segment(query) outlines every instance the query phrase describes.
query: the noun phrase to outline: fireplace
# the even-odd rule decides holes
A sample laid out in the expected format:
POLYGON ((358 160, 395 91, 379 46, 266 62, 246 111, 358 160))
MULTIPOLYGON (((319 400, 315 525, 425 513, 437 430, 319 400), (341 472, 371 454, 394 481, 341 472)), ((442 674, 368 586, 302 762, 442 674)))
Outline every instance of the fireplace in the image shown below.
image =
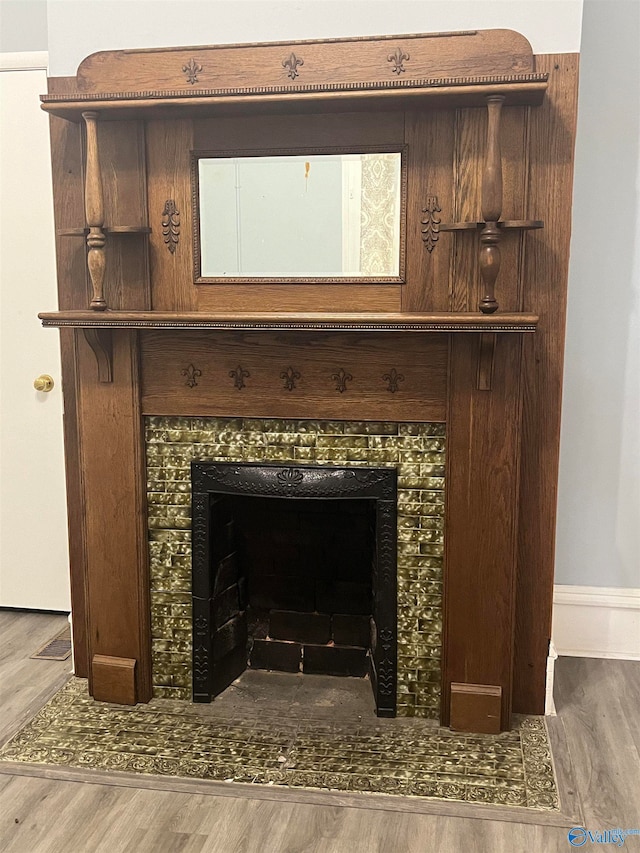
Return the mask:
POLYGON ((383 468, 194 462, 192 466, 193 604, 193 700, 210 701, 250 665, 257 668, 361 676, 370 673, 378 716, 396 716, 396 470, 383 468))
MULTIPOLYGON (((459 730, 507 730, 512 712, 542 712, 552 604, 556 484, 577 81, 576 56, 534 56, 526 38, 507 29, 347 40, 101 53, 82 62, 76 77, 52 79, 43 106, 51 118, 60 310, 41 314, 44 324, 61 328, 75 663, 95 699, 132 704, 158 697, 193 699, 192 462, 273 466, 281 472, 311 467, 391 469, 396 473, 397 715, 435 717, 459 730), (259 187, 288 188, 288 195, 270 204, 242 201, 251 228, 232 243, 226 233, 239 222, 205 179, 223 169, 229 190, 236 170, 260 173, 259 187), (242 275, 222 257, 207 266, 211 245, 242 258, 242 275), (265 246, 280 253, 273 266, 244 255, 265 246), (372 172, 392 178, 371 195, 372 172), (334 188, 321 206, 316 189, 334 188)), ((379 653, 380 630, 368 650, 379 653)))
MULTIPOLYGON (((224 618, 215 608, 229 606, 216 597, 235 585, 232 581, 216 591, 214 570, 227 555, 223 553, 230 536, 243 540, 255 559, 255 536, 261 532, 247 529, 247 518, 268 512, 275 518, 277 504, 289 504, 281 526, 291 519, 296 504, 310 508, 297 523, 308 530, 313 513, 323 535, 333 525, 337 540, 349 540, 349 528, 359 527, 362 545, 371 526, 375 532, 364 560, 371 585, 371 613, 377 629, 366 644, 372 661, 379 661, 371 676, 374 691, 391 689, 376 699, 377 713, 437 718, 440 701, 442 632, 442 568, 444 544, 445 425, 429 423, 161 417, 146 418, 147 494, 149 517, 153 691, 157 697, 208 700, 216 691, 212 684, 199 688, 192 672, 203 667, 201 640, 207 658, 205 682, 213 676, 208 667, 213 658, 211 625, 224 618), (259 502, 259 509, 243 508, 238 499, 259 502), (239 528, 231 533, 228 526, 234 515, 239 528)), ((310 588, 298 583, 299 598, 280 598, 279 611, 333 611, 330 629, 344 637, 343 615, 364 616, 336 611, 349 608, 327 601, 327 588, 317 590, 324 599, 311 598, 310 588)), ((334 577, 333 582, 342 583, 363 603, 363 565, 356 582, 334 577)), ((265 575, 275 574, 263 560, 258 609, 267 609, 265 575)), ((228 661, 230 678, 247 665, 247 649, 228 661)), ((286 531, 274 530, 271 543, 286 541, 286 531)), ((359 643, 343 640, 339 645, 360 647, 359 643)), ((332 654, 315 648, 310 654, 332 654)))

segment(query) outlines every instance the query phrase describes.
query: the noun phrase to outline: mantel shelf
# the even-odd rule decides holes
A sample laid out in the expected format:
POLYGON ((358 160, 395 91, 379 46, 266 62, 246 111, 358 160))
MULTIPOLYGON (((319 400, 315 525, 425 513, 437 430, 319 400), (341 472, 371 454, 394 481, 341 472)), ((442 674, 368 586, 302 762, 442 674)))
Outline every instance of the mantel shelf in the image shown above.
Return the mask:
POLYGON ((111 120, 184 115, 228 115, 245 113, 249 107, 255 112, 308 112, 330 110, 349 111, 363 109, 414 109, 430 105, 434 108, 484 106, 488 96, 503 96, 505 105, 538 105, 542 102, 548 83, 548 74, 527 74, 416 80, 404 80, 357 84, 323 84, 306 86, 270 87, 239 89, 154 90, 133 92, 55 94, 42 96, 42 109, 51 114, 75 122, 82 122, 82 112, 99 112, 101 120, 111 120))
MULTIPOLYGON (((151 228, 147 226, 105 225, 101 228, 105 233, 116 234, 151 234, 151 228)), ((89 232, 89 227, 78 227, 76 228, 61 228, 56 231, 57 235, 63 237, 71 237, 86 236, 89 232)))
POLYGON ((523 313, 498 313, 491 315, 470 312, 402 313, 278 313, 231 314, 143 312, 83 310, 40 313, 43 326, 109 329, 126 328, 142 328, 183 330, 196 329, 265 331, 294 331, 413 332, 492 332, 525 333, 535 332, 538 320, 538 315, 523 313))
MULTIPOLYGON (((496 224, 501 230, 537 230, 544 228, 544 222, 541 220, 499 220, 496 224)), ((439 232, 472 231, 476 231, 486 226, 486 221, 465 221, 463 222, 439 223, 439 232)))

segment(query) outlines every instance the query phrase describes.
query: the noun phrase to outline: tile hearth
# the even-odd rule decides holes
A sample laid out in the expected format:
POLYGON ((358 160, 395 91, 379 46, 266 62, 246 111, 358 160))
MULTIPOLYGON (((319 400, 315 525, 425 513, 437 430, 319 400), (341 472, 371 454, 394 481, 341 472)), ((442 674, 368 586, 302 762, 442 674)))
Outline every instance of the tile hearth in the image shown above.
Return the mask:
POLYGON ((179 701, 156 700, 130 708, 97 702, 88 696, 86 682, 73 678, 0 752, 0 760, 179 777, 341 791, 377 793, 554 810, 560 808, 544 718, 516 717, 512 731, 494 735, 457 734, 425 720, 379 720, 372 715, 370 687, 359 679, 350 679, 346 690, 327 677, 255 673, 245 673, 215 704, 202 706, 179 701))

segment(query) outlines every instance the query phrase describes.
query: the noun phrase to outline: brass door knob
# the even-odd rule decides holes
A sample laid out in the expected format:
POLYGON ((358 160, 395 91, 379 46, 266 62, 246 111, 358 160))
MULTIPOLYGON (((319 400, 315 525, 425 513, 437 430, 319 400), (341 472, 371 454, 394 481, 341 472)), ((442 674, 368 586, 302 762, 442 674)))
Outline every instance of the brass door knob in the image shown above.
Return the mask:
POLYGON ((33 383, 35 390, 43 392, 50 392, 54 386, 54 381, 51 375, 43 374, 36 378, 33 383))

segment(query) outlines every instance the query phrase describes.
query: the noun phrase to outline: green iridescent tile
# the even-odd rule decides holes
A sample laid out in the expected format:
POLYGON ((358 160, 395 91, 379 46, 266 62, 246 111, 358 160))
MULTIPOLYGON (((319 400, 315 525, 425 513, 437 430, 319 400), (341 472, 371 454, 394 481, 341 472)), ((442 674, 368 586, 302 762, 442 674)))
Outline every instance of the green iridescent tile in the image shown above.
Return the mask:
POLYGON ((344 434, 371 435, 398 435, 398 424, 389 422, 344 422, 344 434))
POLYGON ((363 448, 368 448, 369 437, 354 435, 318 435, 315 443, 318 448, 344 449, 363 448))
MULTIPOLYGON (((383 424, 371 422, 333 422, 242 419, 168 418, 147 421, 146 432, 150 439, 149 447, 150 487, 158 497, 155 506, 173 508, 168 511, 151 513, 153 527, 150 533, 150 548, 152 567, 152 588, 188 590, 190 583, 190 542, 161 537, 166 531, 157 528, 157 524, 173 524, 172 533, 189 537, 190 530, 177 528, 188 518, 190 499, 190 483, 171 472, 188 471, 190 461, 196 457, 231 461, 258 461, 271 458, 275 461, 314 461, 338 464, 397 465, 404 452, 407 464, 443 465, 443 443, 426 450, 410 450, 414 439, 427 439, 442 432, 441 425, 418 424, 414 425, 383 424), (320 459, 303 451, 317 442, 327 445, 320 459), (178 560, 166 552, 178 547, 183 550, 178 560), (288 442, 291 436, 294 445, 287 445, 283 454, 282 442, 288 442), (153 552, 158 545, 165 550, 153 552), (179 498, 172 501, 171 491, 179 498), (367 449, 366 444, 378 449, 367 449)), ((427 519, 423 529, 428 531, 441 529, 437 519, 443 513, 442 494, 434 501, 424 502, 425 490, 400 488, 399 503, 410 504, 414 517, 427 519)), ((399 548, 398 577, 403 578, 403 571, 419 568, 426 572, 441 572, 441 557, 408 555, 399 548), (428 561, 420 565, 403 566, 403 560, 428 561)), ((415 633, 416 623, 399 619, 399 638, 404 630, 415 633)), ((410 469, 413 474, 434 474, 437 468, 410 469)), ((420 591, 411 597, 417 609, 427 603, 420 600, 420 591)), ((429 632, 423 618, 422 627, 432 640, 435 631, 429 632)), ((408 579, 422 581, 426 578, 413 575, 408 579)), ((155 499, 150 495, 150 507, 155 499)), ((407 523, 417 527, 416 521, 407 523)))

